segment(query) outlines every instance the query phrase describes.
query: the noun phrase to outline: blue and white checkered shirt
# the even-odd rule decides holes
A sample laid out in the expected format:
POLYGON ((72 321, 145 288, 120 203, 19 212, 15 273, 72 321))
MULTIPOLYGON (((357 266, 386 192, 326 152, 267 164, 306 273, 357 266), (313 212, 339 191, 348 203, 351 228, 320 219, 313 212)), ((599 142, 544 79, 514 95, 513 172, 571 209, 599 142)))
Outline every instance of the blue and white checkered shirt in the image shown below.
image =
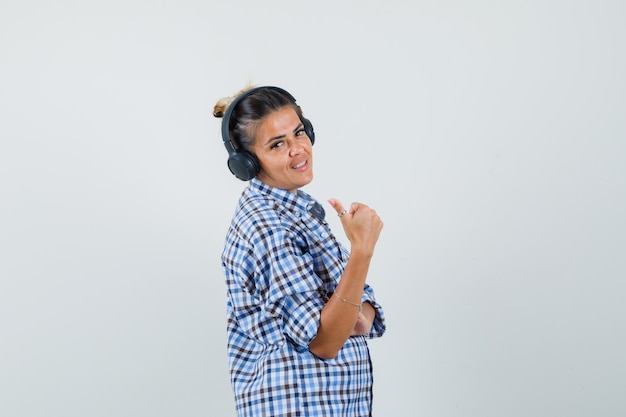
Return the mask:
POLYGON ((372 288, 365 284, 362 301, 371 303, 377 313, 370 335, 350 337, 334 359, 320 359, 309 352, 308 345, 316 335, 325 298, 334 290, 344 270, 349 253, 334 237, 326 221, 317 218, 309 211, 316 201, 301 190, 296 194, 268 186, 255 177, 244 191, 227 234, 222 260, 226 280, 228 297, 227 307, 228 353, 232 384, 239 416, 327 416, 362 417, 371 415, 372 395, 372 368, 366 339, 381 336, 385 330, 383 311, 376 302, 372 288))

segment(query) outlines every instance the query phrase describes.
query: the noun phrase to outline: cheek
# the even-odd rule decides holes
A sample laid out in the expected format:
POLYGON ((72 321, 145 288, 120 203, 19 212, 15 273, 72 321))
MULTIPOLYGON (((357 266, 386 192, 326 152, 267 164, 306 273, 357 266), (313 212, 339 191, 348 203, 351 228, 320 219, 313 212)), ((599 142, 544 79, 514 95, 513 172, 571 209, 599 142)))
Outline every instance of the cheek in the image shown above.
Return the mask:
POLYGON ((276 158, 269 158, 266 156, 257 157, 257 159, 262 169, 268 173, 275 172, 283 168, 284 164, 280 161, 277 161, 276 158))

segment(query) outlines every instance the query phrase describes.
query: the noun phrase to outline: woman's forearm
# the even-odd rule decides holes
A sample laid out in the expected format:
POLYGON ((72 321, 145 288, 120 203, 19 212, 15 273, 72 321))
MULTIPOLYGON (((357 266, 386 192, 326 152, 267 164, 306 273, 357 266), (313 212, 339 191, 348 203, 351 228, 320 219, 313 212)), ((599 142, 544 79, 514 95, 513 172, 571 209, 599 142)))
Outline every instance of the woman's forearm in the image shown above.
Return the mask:
MULTIPOLYGON (((334 293, 322 309, 320 317, 320 323, 316 337, 309 343, 309 348, 312 353, 319 357, 327 359, 335 357, 349 336, 354 334, 356 325, 363 324, 358 322, 359 316, 362 311, 361 299, 370 263, 371 255, 363 255, 357 252, 351 255, 340 281, 334 293)), ((374 310, 369 303, 364 311, 367 317, 371 316, 373 321, 374 310)))

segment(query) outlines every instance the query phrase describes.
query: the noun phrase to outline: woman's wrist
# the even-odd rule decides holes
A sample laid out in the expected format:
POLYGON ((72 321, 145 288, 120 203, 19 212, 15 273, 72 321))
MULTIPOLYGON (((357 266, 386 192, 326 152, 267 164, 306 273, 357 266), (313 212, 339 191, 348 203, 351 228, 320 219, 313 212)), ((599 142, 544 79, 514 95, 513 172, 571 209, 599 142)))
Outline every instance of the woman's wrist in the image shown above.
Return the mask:
POLYGON ((362 303, 359 299, 359 302, 357 303, 353 302, 344 298, 335 290, 334 295, 341 301, 345 303, 359 308, 359 313, 361 313, 363 308, 362 303))
POLYGON ((350 250, 350 254, 351 258, 353 257, 357 257, 361 260, 365 261, 369 261, 372 258, 374 250, 371 248, 364 246, 356 244, 352 244, 350 250))

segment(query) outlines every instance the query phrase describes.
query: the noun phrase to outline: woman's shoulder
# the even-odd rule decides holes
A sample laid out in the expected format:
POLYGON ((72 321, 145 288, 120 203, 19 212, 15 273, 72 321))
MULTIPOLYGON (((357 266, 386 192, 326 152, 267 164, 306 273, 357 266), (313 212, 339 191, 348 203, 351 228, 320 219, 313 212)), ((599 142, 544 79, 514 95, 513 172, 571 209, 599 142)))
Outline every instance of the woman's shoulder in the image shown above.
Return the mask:
POLYGON ((244 219, 253 220, 257 220, 261 218, 274 218, 279 216, 278 208, 275 202, 268 196, 253 194, 251 195, 243 195, 239 202, 236 212, 236 216, 238 215, 244 219))
POLYGON ((269 196, 255 195, 246 195, 244 194, 240 200, 235 211, 231 226, 238 231, 240 235, 250 238, 254 235, 259 233, 264 234, 266 229, 276 229, 283 225, 283 220, 281 214, 280 208, 269 196))

